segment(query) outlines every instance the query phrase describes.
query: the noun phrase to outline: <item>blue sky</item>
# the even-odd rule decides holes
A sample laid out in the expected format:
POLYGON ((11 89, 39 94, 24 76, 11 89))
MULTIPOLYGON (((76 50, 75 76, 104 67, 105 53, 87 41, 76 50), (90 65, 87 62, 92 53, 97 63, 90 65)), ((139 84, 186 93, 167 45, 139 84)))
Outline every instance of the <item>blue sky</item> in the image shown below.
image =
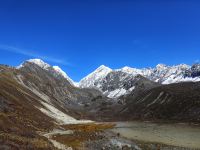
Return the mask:
POLYGON ((120 68, 124 66, 136 67, 140 68, 147 67, 153 67, 160 62, 169 65, 182 63, 191 64, 199 60, 200 54, 200 2, 191 0, 134 0, 56 0, 0 0, 0 63, 16 66, 26 59, 35 58, 40 58, 53 65, 58 65, 73 79, 77 81, 95 69, 102 64, 106 65, 112 68, 120 68))

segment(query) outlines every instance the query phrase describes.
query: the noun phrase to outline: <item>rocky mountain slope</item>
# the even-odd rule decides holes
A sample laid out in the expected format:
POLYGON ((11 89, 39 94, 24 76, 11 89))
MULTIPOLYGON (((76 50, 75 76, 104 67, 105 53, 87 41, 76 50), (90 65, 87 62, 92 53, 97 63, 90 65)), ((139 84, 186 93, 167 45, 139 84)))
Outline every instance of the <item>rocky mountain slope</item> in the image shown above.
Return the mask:
POLYGON ((126 106, 119 111, 122 115, 123 114, 129 118, 129 117, 134 118, 146 119, 159 120, 163 120, 167 121, 168 120, 183 121, 185 120, 193 122, 193 121, 200 122, 200 82, 186 82, 182 83, 178 83, 166 85, 162 85, 142 92, 137 95, 133 93, 129 95, 125 98, 126 100, 126 106))
POLYGON ((45 101, 31 91, 23 86, 14 79, 15 75, 19 73, 16 69, 5 66, 0 66, 0 123, 0 149, 43 149, 45 150, 54 149, 53 145, 45 138, 38 134, 37 131, 41 131, 42 132, 50 130, 54 128, 57 124, 54 124, 54 120, 50 117, 41 112, 39 108, 44 108, 41 102, 45 101))
MULTIPOLYGON (((68 78, 59 72, 53 67, 40 60, 38 65, 38 60, 27 60, 21 66, 16 68, 3 65, 0 66, 0 128, 1 132, 0 137, 0 149, 55 149, 51 142, 40 134, 42 132, 47 132, 55 128, 59 128, 60 123, 61 124, 80 123, 87 122, 86 120, 78 120, 85 116, 86 106, 88 107, 95 100, 99 100, 99 103, 107 99, 98 90, 92 89, 80 89, 71 84, 68 78)), ((93 106, 93 109, 99 105, 93 106)))
MULTIPOLYGON (((91 105, 94 100, 94 99, 98 99, 99 103, 102 101, 107 101, 108 98, 104 96, 101 92, 95 89, 83 88, 79 88, 75 86, 70 82, 73 80, 67 78, 53 69, 55 68, 49 65, 47 69, 46 67, 45 69, 36 63, 31 61, 25 61, 22 66, 24 67, 18 67, 18 69, 21 73, 17 77, 18 82, 20 83, 31 90, 36 94, 44 98, 49 99, 55 106, 55 104, 63 109, 69 114, 75 117, 81 117, 83 112, 84 113, 86 108, 85 107, 91 105)), ((95 109, 94 104, 93 107, 95 109)))
POLYGON ((160 85, 149 89, 137 88, 137 90, 133 91, 129 94, 126 95, 119 98, 117 103, 114 103, 110 105, 107 105, 101 108, 101 111, 98 111, 95 115, 91 114, 90 118, 98 120, 110 121, 111 120, 119 121, 142 120, 154 121, 169 122, 193 122, 200 123, 200 82, 184 82, 182 83, 176 83, 165 85, 160 85))

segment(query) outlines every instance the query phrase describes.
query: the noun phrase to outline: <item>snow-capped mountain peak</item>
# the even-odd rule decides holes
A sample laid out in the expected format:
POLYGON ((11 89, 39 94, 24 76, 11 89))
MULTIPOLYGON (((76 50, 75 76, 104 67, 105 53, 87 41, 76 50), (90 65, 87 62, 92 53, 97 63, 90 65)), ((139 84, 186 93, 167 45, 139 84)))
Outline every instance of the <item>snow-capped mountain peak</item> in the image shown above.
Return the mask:
POLYGON ((44 60, 38 59, 30 59, 25 62, 28 62, 33 63, 39 66, 44 69, 47 69, 51 66, 43 61, 44 60))
POLYGON ((113 69, 111 69, 108 67, 104 65, 102 65, 99 67, 94 71, 80 81, 79 84, 80 87, 94 87, 96 81, 99 81, 105 78, 107 75, 108 74, 113 71, 111 70, 113 69))
POLYGON ((25 66, 23 65, 28 62, 29 63, 35 64, 43 69, 47 70, 47 69, 51 66, 43 61, 43 60, 37 58, 35 59, 31 59, 27 60, 15 68, 19 69, 25 66))
POLYGON ((164 64, 158 64, 157 66, 156 64, 156 69, 162 70, 167 68, 168 66, 164 64))
POLYGON ((142 72, 142 70, 141 69, 133 68, 126 66, 121 69, 117 69, 116 71, 120 71, 130 74, 135 75, 143 73, 142 72))
POLYGON ((102 65, 98 67, 94 72, 108 72, 113 70, 108 67, 104 65, 102 65))
POLYGON ((17 67, 15 68, 19 69, 22 68, 28 64, 26 63, 29 63, 34 64, 47 71, 51 74, 52 74, 56 76, 60 76, 66 79, 71 83, 69 84, 75 85, 73 80, 58 66, 52 66, 40 59, 36 59, 38 58, 34 59, 31 59, 27 60, 23 63, 17 67))

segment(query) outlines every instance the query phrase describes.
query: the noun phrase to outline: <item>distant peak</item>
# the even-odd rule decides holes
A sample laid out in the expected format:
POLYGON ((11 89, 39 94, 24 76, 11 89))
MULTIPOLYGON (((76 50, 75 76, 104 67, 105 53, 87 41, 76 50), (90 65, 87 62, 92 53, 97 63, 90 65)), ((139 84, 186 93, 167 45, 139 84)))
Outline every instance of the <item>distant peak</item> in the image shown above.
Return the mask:
POLYGON ((121 71, 127 73, 136 75, 137 74, 141 74, 141 69, 134 68, 127 66, 124 67, 120 69, 115 70, 117 71, 121 71))
POLYGON ((24 67, 25 64, 28 63, 36 64, 38 66, 44 69, 48 69, 50 66, 51 68, 51 66, 43 61, 43 60, 37 58, 35 59, 30 59, 23 62, 23 63, 16 67, 18 69, 24 67))
POLYGON ((123 70, 134 69, 128 66, 125 66, 122 68, 123 70))
POLYGON ((74 81, 58 66, 52 66, 40 59, 36 58, 37 59, 31 59, 27 60, 19 66, 16 68, 19 69, 26 66, 26 65, 32 63, 30 64, 34 64, 45 70, 50 72, 51 74, 52 72, 52 71, 57 75, 61 76, 68 80, 72 85, 74 85, 74 81))
POLYGON ((108 74, 113 71, 111 70, 113 69, 111 69, 108 67, 104 65, 99 66, 95 71, 94 71, 82 79, 81 80, 79 83, 79 86, 82 87, 87 87, 94 86, 94 83, 95 81, 103 79, 108 74))
POLYGON ((155 68, 166 68, 168 66, 164 64, 159 64, 155 66, 157 67, 155 68))
POLYGON ((42 60, 37 58, 35 59, 30 59, 25 61, 28 62, 29 62, 37 64, 44 64, 46 63, 42 60))
POLYGON ((198 63, 194 63, 193 66, 196 65, 196 66, 200 66, 200 63, 196 62, 198 63))
POLYGON ((110 68, 104 65, 99 66, 97 69, 106 69, 104 68, 109 69, 110 69, 110 68))
POLYGON ((30 59, 25 62, 28 62, 33 63, 44 69, 46 69, 50 67, 51 66, 43 61, 44 60, 38 59, 30 59))
POLYGON ((104 65, 99 66, 96 70, 97 71, 106 71, 104 70, 108 71, 112 71, 112 69, 104 65))
POLYGON ((185 64, 180 64, 176 66, 178 67, 185 68, 189 69, 191 67, 189 65, 185 64))
POLYGON ((139 70, 141 69, 133 68, 128 66, 125 66, 119 70, 128 71, 134 71, 139 70))

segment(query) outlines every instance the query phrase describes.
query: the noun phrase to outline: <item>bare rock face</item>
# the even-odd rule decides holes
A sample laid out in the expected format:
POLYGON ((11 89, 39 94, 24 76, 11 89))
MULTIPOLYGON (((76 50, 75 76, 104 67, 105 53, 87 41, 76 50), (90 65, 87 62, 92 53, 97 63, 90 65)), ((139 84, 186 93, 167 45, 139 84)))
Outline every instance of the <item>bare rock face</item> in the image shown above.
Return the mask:
POLYGON ((200 76, 200 64, 199 63, 192 65, 192 67, 190 69, 186 70, 185 75, 185 77, 190 77, 195 78, 200 76))

